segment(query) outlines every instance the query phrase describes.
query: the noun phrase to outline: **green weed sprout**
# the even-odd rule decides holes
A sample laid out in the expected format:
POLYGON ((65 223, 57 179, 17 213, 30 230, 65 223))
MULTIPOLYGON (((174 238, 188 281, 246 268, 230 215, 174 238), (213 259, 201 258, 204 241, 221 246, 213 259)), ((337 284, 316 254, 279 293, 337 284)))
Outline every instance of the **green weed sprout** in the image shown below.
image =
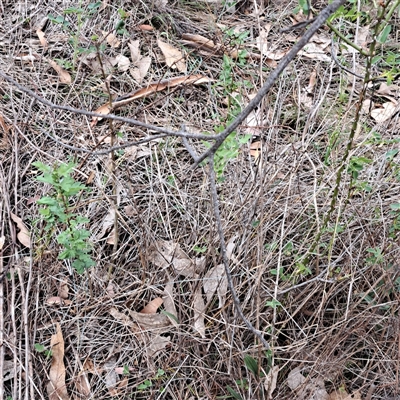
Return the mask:
POLYGON ((56 239, 62 250, 57 258, 64 260, 72 260, 72 265, 80 275, 88 268, 96 264, 89 255, 92 247, 88 240, 90 233, 88 230, 81 228, 81 225, 90 222, 88 219, 73 212, 74 206, 71 205, 73 199, 82 191, 89 190, 86 186, 74 180, 71 175, 76 164, 72 162, 65 164, 50 166, 37 161, 32 164, 43 174, 36 178, 38 181, 50 184, 52 188, 50 195, 43 197, 36 202, 44 207, 39 208, 39 212, 45 224, 44 230, 48 233, 53 231, 57 228, 61 230, 56 239))

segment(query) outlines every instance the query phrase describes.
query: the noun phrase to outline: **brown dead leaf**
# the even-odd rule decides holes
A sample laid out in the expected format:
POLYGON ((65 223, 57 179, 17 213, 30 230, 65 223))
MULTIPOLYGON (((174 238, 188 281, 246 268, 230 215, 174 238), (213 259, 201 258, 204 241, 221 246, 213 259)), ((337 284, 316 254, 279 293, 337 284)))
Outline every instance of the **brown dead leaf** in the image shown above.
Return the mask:
POLYGON ((139 48, 140 44, 140 41, 138 40, 133 41, 131 40, 128 44, 129 50, 130 48, 131 60, 132 64, 135 65, 139 62, 142 57, 141 56, 139 48))
MULTIPOLYGON (((137 90, 131 93, 118 97, 113 103, 112 110, 107 102, 106 104, 99 107, 95 112, 106 115, 110 113, 113 110, 122 106, 130 103, 135 100, 148 96, 151 94, 185 84, 199 84, 213 81, 202 75, 190 75, 188 76, 184 76, 172 78, 167 80, 163 80, 149 84, 148 86, 137 90)), ((93 117, 91 125, 93 126, 102 118, 93 117)))
POLYGON ((312 42, 309 42, 298 54, 308 58, 311 59, 320 60, 318 61, 332 62, 331 57, 326 54, 325 53, 324 49, 324 45, 320 45, 316 43, 312 42))
MULTIPOLYGON (((114 225, 115 219, 115 210, 114 208, 110 208, 107 214, 104 218, 102 224, 102 229, 98 235, 97 234, 97 239, 99 240, 104 237, 106 233, 110 231, 110 227, 111 229, 114 225)), ((110 234, 109 237, 111 236, 110 234)))
POLYGON ((103 36, 102 40, 106 39, 107 43, 113 48, 117 48, 119 47, 121 43, 116 36, 112 33, 104 31, 102 31, 103 36))
POLYGON ((174 269, 178 274, 183 275, 189 277, 193 277, 197 276, 195 269, 195 264, 186 254, 180 247, 180 245, 172 241, 168 241, 158 240, 149 250, 149 260, 157 266, 161 268, 165 268, 172 264, 174 269))
POLYGON ((155 29, 152 26, 144 24, 140 25, 138 27, 139 30, 144 31, 151 31, 155 29))
POLYGON ((83 371, 76 377, 75 382, 75 388, 77 392, 81 395, 86 397, 86 398, 90 396, 91 390, 87 372, 83 371))
POLYGON ((72 303, 72 301, 67 299, 63 299, 62 297, 58 296, 54 296, 46 299, 46 305, 71 305, 72 303))
POLYGON ((174 283, 173 281, 169 281, 165 286, 163 296, 163 302, 165 310, 168 314, 166 314, 169 319, 174 326, 178 326, 179 324, 177 320, 177 312, 174 301, 173 291, 174 283), (167 315, 170 314, 174 316, 176 318, 172 318, 167 315))
POLYGON ((59 294, 59 296, 63 299, 68 299, 69 293, 68 278, 64 278, 60 283, 59 294))
POLYGON ((268 395, 267 399, 272 399, 272 394, 276 388, 277 381, 279 370, 279 366, 274 366, 269 372, 264 381, 264 387, 268 395))
POLYGON ((390 119, 395 115, 398 110, 398 105, 395 104, 391 102, 387 102, 383 104, 381 108, 375 108, 375 109, 371 111, 371 116, 376 122, 381 123, 386 121, 390 119))
POLYGON ((106 372, 105 381, 106 386, 109 391, 110 396, 114 396, 118 395, 118 390, 116 389, 117 381, 117 375, 115 371, 116 363, 116 358, 113 356, 104 363, 103 367, 106 372))
POLYGON ((203 299, 201 291, 201 286, 197 284, 197 289, 194 293, 193 298, 194 320, 194 329, 199 333, 202 338, 205 338, 205 329, 204 314, 206 306, 203 299))
POLYGON ((49 59, 48 61, 51 66, 57 73, 59 77, 60 83, 67 84, 71 84, 72 80, 71 75, 54 61, 49 59))
POLYGON ((390 96, 395 94, 399 89, 399 86, 395 85, 388 85, 384 82, 383 81, 380 85, 379 89, 377 91, 378 94, 390 96))
POLYGON ((208 52, 215 53, 219 51, 221 47, 220 45, 216 45, 212 40, 197 34, 184 33, 183 35, 182 33, 182 39, 181 43, 187 46, 198 49, 199 50, 204 50, 208 52))
POLYGON ((140 312, 140 313, 147 314, 155 314, 160 306, 163 304, 163 299, 159 297, 157 297, 148 303, 140 312))
POLYGON ((207 302, 210 302, 216 291, 217 292, 219 300, 218 308, 222 308, 224 306, 228 285, 224 264, 221 264, 214 267, 207 272, 203 279, 203 288, 207 298, 207 302))
POLYGON ((49 396, 49 400, 69 400, 69 396, 66 388, 65 379, 64 352, 64 341, 60 325, 58 322, 56 325, 56 334, 52 335, 50 344, 52 353, 51 364, 49 375, 50 381, 47 386, 47 392, 49 396))
POLYGON ((17 225, 18 229, 20 229, 19 233, 18 231, 17 237, 21 244, 29 248, 31 247, 30 233, 29 231, 23 222, 21 218, 20 218, 16 215, 12 213, 11 214, 11 218, 17 225))
POLYGON ((140 325, 144 329, 154 329, 163 328, 167 327, 171 325, 171 323, 169 319, 166 315, 162 314, 148 314, 140 313, 129 309, 129 313, 132 319, 140 325))
POLYGON ((157 39, 157 43, 161 50, 165 58, 165 61, 168 66, 174 69, 177 68, 179 72, 186 73, 187 69, 185 60, 182 52, 178 49, 167 43, 157 39))
POLYGON ((159 351, 163 350, 171 343, 170 336, 165 336, 155 335, 151 337, 150 342, 148 346, 148 352, 151 357, 155 356, 159 351))
POLYGON ((130 62, 129 58, 121 54, 120 54, 116 56, 117 62, 117 67, 119 72, 125 72, 129 69, 130 65, 130 62))
POLYGON ((134 68, 131 68, 130 71, 131 76, 139 83, 143 83, 142 82, 148 71, 150 67, 151 63, 151 57, 143 57, 140 61, 135 64, 138 65, 134 68))
POLYGON ((41 29, 37 29, 36 32, 36 33, 39 38, 39 40, 44 49, 47 49, 48 47, 48 43, 44 33, 41 29))
POLYGON ((339 388, 339 390, 336 390, 329 395, 328 400, 362 400, 361 395, 359 391, 356 391, 351 394, 348 394, 346 390, 342 388, 339 388))

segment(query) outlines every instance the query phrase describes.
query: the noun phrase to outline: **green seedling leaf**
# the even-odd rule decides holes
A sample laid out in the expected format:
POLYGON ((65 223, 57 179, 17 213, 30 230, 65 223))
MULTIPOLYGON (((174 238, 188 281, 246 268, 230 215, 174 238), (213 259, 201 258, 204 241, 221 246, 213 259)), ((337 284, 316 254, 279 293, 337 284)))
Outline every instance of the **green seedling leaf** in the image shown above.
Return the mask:
POLYGON ((377 40, 381 43, 386 43, 389 33, 390 35, 391 29, 391 25, 387 25, 383 30, 379 36, 377 40))
POLYGON ((177 317, 171 313, 168 312, 164 310, 160 310, 160 313, 165 315, 169 317, 170 318, 172 318, 178 325, 179 323, 179 321, 177 317))
POLYGON ((299 0, 299 4, 301 8, 302 9, 304 14, 308 14, 309 10, 309 8, 307 0, 299 0))
POLYGON ((271 301, 267 301, 266 304, 267 307, 272 307, 274 310, 277 306, 281 306, 282 305, 278 300, 274 299, 271 301))
POLYGON ((37 343, 35 343, 34 346, 35 350, 40 353, 44 352, 46 349, 44 345, 37 343))
POLYGON ((244 361, 247 368, 253 373, 255 377, 258 377, 258 364, 256 360, 252 357, 248 355, 247 354, 244 358, 244 361))
POLYGON ((242 396, 238 393, 231 387, 228 385, 227 384, 227 389, 231 396, 232 397, 236 399, 237 400, 243 400, 242 396))
POLYGON ((399 211, 400 209, 400 203, 392 203, 391 205, 390 203, 390 208, 395 211, 399 211))

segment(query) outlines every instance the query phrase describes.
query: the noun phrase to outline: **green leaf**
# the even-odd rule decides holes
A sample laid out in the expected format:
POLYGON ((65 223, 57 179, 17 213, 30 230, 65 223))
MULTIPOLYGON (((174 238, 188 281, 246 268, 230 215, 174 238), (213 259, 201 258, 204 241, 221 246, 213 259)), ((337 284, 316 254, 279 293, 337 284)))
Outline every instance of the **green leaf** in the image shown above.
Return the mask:
POLYGON ((389 33, 390 35, 391 29, 391 25, 386 25, 382 32, 381 33, 378 38, 378 41, 381 43, 385 43, 387 40, 389 33))
POLYGON ((267 301, 266 304, 267 307, 272 307, 274 310, 277 306, 281 306, 281 304, 278 300, 274 299, 271 301, 267 301))
POLYGON ((228 392, 232 395, 230 396, 238 400, 243 400, 242 396, 238 393, 231 387, 228 385, 227 384, 227 388, 228 392))
POLYGON ((35 343, 34 346, 35 350, 40 353, 44 352, 46 349, 44 345, 37 343, 35 343))
POLYGON ((177 317, 171 313, 168 312, 164 310, 161 310, 160 313, 165 315, 171 318, 177 323, 179 324, 179 321, 177 317))
POLYGON ((390 208, 395 211, 396 211, 400 210, 400 203, 392 203, 391 205, 390 203, 390 208))
POLYGON ((299 4, 304 13, 304 14, 308 14, 309 10, 309 8, 307 0, 299 0, 299 4))
POLYGON ((246 355, 245 357, 244 355, 244 360, 246 367, 256 376, 254 377, 258 377, 258 372, 259 374, 258 368, 258 364, 256 360, 252 357, 248 355, 246 355))

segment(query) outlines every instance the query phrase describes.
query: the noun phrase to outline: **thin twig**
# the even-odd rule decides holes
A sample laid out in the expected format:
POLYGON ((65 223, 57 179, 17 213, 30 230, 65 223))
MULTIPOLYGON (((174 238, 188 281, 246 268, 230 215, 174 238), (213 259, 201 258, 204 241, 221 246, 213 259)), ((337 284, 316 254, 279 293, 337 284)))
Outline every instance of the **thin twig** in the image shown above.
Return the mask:
POLYGON ((341 69, 353 75, 358 78, 363 79, 363 77, 359 75, 347 68, 342 65, 337 58, 337 57, 334 50, 334 43, 333 38, 332 36, 331 45, 331 55, 334 61, 340 69, 341 69))
POLYGON ((39 102, 53 109, 57 109, 87 116, 114 120, 122 122, 160 133, 171 136, 184 137, 203 140, 212 140, 217 137, 217 135, 213 136, 202 134, 183 133, 180 131, 176 132, 166 128, 150 124, 144 123, 135 119, 118 116, 114 114, 102 114, 72 107, 55 104, 41 97, 31 90, 17 83, 14 79, 0 71, 0 77, 1 77, 16 87, 16 88, 34 98, 39 102))
POLYGON ((230 272, 226 246, 220 213, 218 196, 217 191, 213 157, 210 157, 209 164, 209 175, 211 194, 213 211, 217 226, 219 237, 222 257, 229 289, 232 295, 233 301, 237 312, 249 330, 257 336, 265 348, 269 350, 270 346, 264 338, 262 332, 257 330, 246 317, 242 311, 241 304, 234 287, 231 272, 230 272))

